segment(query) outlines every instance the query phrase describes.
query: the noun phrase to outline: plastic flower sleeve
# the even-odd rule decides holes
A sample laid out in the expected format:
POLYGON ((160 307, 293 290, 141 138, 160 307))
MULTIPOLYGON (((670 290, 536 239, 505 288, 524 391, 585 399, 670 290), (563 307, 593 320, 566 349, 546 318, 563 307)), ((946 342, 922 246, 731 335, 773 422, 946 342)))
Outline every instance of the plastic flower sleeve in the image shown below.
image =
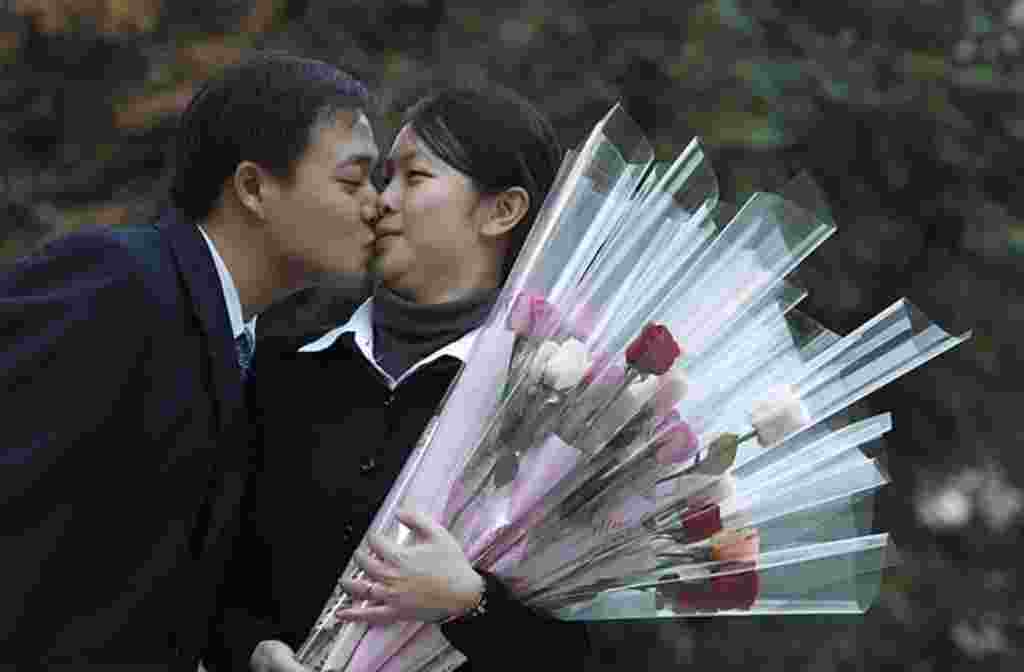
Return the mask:
MULTIPOLYGON (((751 483, 730 478, 733 488, 721 488, 715 479, 699 478, 697 488, 689 484, 695 478, 682 474, 674 479, 677 485, 675 498, 649 501, 645 511, 623 517, 620 512, 636 507, 629 484, 622 483, 618 489, 598 497, 588 512, 562 521, 556 530, 579 530, 580 534, 573 536, 546 536, 540 528, 530 547, 530 559, 523 563, 516 578, 516 584, 534 590, 555 580, 563 584, 574 574, 578 582, 586 576, 583 568, 609 546, 640 543, 651 534, 675 531, 675 537, 689 528, 689 543, 701 542, 706 537, 694 532, 704 527, 694 522, 703 520, 711 508, 719 522, 705 534, 713 534, 730 525, 760 525, 797 511, 806 511, 877 488, 887 480, 883 473, 856 448, 877 438, 889 428, 885 417, 832 433, 790 460, 788 467, 751 483), (605 527, 593 521, 616 519, 621 524, 614 534, 605 534, 605 527)), ((644 567, 634 567, 633 573, 645 571, 644 567)))
POLYGON ((721 563, 716 567, 700 567, 689 573, 668 572, 664 579, 616 588, 602 593, 592 600, 572 603, 554 611, 563 620, 602 620, 670 618, 717 615, 824 614, 862 614, 875 599, 882 572, 897 560, 890 550, 888 534, 876 535, 769 552, 760 555, 756 564, 721 563))
POLYGON ((620 313, 622 304, 633 300, 646 273, 656 272, 666 263, 681 263, 681 258, 660 259, 665 249, 674 249, 689 243, 698 234, 698 230, 717 204, 718 192, 717 180, 699 143, 695 139, 643 198, 635 200, 630 207, 629 226, 620 228, 601 250, 574 290, 566 293, 563 310, 570 318, 563 329, 587 332, 594 330, 593 324, 620 313))
MULTIPOLYGON (((890 382, 969 338, 970 332, 954 337, 933 323, 907 301, 900 300, 853 332, 833 344, 801 367, 789 373, 787 383, 806 408, 812 425, 828 418, 890 382)), ((742 463, 762 453, 765 447, 755 440, 741 443, 737 461, 742 463)), ((711 431, 746 431, 750 423, 738 423, 733 415, 732 428, 717 422, 711 431)), ((755 399, 770 396, 773 390, 761 388, 749 392, 741 403, 753 405, 755 399)))

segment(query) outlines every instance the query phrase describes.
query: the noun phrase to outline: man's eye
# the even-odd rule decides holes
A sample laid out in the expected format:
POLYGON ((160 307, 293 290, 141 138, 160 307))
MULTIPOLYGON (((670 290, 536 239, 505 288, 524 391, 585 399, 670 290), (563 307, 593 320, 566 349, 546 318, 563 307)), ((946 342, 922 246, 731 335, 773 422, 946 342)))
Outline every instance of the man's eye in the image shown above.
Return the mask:
POLYGON ((407 176, 411 179, 429 178, 433 176, 429 173, 422 171, 414 170, 410 170, 407 176))

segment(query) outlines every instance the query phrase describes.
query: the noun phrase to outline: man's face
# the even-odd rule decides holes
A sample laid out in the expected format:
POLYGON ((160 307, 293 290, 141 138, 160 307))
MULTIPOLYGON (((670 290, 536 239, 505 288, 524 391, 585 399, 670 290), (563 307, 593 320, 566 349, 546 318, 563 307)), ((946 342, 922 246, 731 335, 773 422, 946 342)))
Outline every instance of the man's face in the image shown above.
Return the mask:
POLYGON ((293 177, 289 182, 274 181, 267 219, 270 236, 281 258, 284 275, 304 282, 322 282, 326 277, 363 275, 373 249, 374 235, 371 226, 376 216, 376 191, 370 180, 371 172, 378 158, 378 151, 369 122, 361 111, 339 111, 336 115, 313 129, 310 144, 295 166, 293 177))

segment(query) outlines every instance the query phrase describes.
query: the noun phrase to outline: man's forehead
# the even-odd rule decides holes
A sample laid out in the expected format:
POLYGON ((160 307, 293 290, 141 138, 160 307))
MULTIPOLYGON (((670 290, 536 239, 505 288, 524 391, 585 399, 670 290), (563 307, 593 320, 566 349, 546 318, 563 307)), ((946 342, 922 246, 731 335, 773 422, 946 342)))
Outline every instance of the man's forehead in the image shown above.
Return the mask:
POLYGON ((333 149, 338 161, 346 161, 355 158, 368 158, 375 161, 380 154, 374 138, 372 127, 365 113, 358 111, 343 116, 339 115, 337 120, 342 128, 349 126, 346 140, 337 143, 333 149))

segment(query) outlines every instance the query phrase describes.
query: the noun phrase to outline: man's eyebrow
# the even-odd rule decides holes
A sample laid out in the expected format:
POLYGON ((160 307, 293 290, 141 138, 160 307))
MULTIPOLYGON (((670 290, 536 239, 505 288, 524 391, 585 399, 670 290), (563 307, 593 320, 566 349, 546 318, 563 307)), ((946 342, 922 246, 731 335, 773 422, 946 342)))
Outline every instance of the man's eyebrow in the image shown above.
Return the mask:
POLYGON ((347 156, 338 162, 338 167, 352 164, 367 163, 374 167, 380 158, 379 152, 367 151, 347 156))

